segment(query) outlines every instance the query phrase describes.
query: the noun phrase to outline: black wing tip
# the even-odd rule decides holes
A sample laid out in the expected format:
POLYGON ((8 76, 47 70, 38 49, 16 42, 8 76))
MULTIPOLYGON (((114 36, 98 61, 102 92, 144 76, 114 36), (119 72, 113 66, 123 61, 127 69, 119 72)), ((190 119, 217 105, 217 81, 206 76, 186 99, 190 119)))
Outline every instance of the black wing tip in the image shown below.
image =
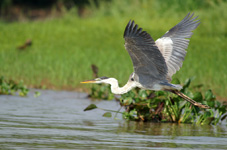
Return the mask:
POLYGON ((186 21, 191 21, 191 22, 199 23, 200 21, 199 19, 197 19, 199 17, 199 15, 196 16, 194 16, 195 13, 193 12, 191 13, 190 11, 184 18, 183 20, 186 22, 186 21), (197 19, 197 20, 196 19, 197 19))
POLYGON ((139 36, 147 39, 151 39, 153 40, 151 36, 145 31, 144 32, 142 28, 138 28, 138 25, 134 23, 136 22, 134 20, 130 20, 127 25, 124 32, 124 38, 126 37, 139 36))
POLYGON ((127 25, 124 32, 124 37, 130 36, 139 32, 140 31, 140 27, 138 30, 138 25, 134 23, 136 22, 134 20, 130 20, 127 25))
POLYGON ((129 34, 132 24, 134 24, 134 20, 132 20, 130 19, 125 29, 124 34, 124 36, 125 38, 128 34, 129 36, 129 34))

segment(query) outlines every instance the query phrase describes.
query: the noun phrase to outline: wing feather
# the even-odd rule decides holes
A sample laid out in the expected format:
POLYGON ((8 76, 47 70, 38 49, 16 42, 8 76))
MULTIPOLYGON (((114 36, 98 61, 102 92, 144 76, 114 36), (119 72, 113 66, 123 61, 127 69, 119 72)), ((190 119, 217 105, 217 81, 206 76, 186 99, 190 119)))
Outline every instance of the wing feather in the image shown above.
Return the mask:
POLYGON ((179 23, 168 31, 162 37, 155 41, 156 44, 163 56, 167 65, 168 70, 167 77, 170 81, 172 76, 172 75, 176 73, 181 67, 183 63, 186 53, 185 48, 186 50, 189 44, 189 38, 193 35, 192 30, 196 29, 200 23, 199 20, 195 20, 199 17, 198 16, 193 18, 194 13, 190 14, 189 12, 186 17, 179 23))
POLYGON ((132 21, 130 20, 126 27, 124 34, 125 43, 125 47, 129 54, 133 63, 134 71, 138 76, 141 84, 146 85, 152 84, 152 79, 157 81, 158 80, 166 80, 166 76, 168 71, 167 68, 164 58, 155 43, 151 36, 145 31, 142 30, 142 28, 138 28, 138 25, 135 25, 134 21, 130 22, 132 21))

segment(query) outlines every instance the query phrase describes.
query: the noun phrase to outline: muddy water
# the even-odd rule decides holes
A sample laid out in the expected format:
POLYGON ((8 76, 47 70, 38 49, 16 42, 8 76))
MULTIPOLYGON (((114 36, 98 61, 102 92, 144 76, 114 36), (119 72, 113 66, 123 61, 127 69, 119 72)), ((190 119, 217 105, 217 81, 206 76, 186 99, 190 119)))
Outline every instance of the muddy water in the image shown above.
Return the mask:
POLYGON ((107 109, 118 110, 119 106, 117 102, 113 101, 92 101, 86 98, 86 94, 82 93, 43 90, 38 98, 33 98, 34 91, 31 91, 29 97, 9 96, 0 96, 0 149, 57 149, 126 149, 168 149, 166 150, 177 149, 227 149, 227 125, 226 123, 216 126, 199 126, 188 124, 170 124, 127 122, 121 118, 120 114, 115 117, 118 119, 101 117, 105 111, 99 110, 95 110, 84 112, 83 109, 90 104, 94 103, 99 107, 107 109))

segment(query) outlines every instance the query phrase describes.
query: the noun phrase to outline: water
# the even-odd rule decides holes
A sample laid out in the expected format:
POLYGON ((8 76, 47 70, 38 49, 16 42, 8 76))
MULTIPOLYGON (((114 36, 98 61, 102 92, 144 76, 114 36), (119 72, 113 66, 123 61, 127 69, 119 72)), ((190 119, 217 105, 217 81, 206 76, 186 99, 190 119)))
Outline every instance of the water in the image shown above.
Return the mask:
POLYGON ((33 98, 34 91, 31 91, 29 97, 9 96, 0 96, 0 149, 33 149, 44 149, 48 150, 53 149, 120 149, 159 149, 163 150, 178 149, 227 149, 227 127, 226 123, 216 126, 199 126, 188 124, 178 124, 156 123, 127 122, 121 118, 121 114, 116 116, 118 119, 102 117, 104 111, 98 109, 85 112, 82 110, 91 103, 95 103, 98 107, 115 110, 119 109, 118 103, 114 101, 92 101, 86 98, 86 94, 82 93, 43 90, 38 98, 33 98))

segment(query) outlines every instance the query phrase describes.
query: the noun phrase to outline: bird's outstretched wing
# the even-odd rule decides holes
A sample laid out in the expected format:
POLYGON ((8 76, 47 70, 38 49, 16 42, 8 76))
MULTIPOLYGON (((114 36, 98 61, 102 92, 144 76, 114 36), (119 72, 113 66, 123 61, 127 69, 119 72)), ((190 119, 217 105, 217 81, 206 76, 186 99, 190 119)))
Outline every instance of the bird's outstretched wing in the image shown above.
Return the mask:
POLYGON ((189 43, 189 39, 192 35, 193 34, 192 31, 193 30, 200 24, 199 20, 196 20, 198 16, 193 18, 193 12, 192 14, 188 13, 186 17, 179 23, 171 29, 168 31, 160 38, 155 41, 156 44, 163 56, 165 60, 166 64, 168 68, 168 72, 167 77, 170 82, 171 80, 172 75, 176 73, 176 71, 178 71, 182 65, 186 53, 185 49, 187 49, 189 43))
MULTIPOLYGON (((156 80, 166 80, 167 71, 167 67, 164 58, 155 43, 151 36, 145 31, 142 31, 142 28, 138 28, 138 25, 135 25, 134 21, 130 20, 126 27, 124 34, 125 43, 125 47, 129 54, 133 63, 134 69, 134 71, 139 77, 140 82, 146 82, 145 80, 149 81, 156 80)), ((150 84, 152 83, 148 83, 146 84, 150 84)), ((146 83, 141 83, 144 84, 146 83)))

